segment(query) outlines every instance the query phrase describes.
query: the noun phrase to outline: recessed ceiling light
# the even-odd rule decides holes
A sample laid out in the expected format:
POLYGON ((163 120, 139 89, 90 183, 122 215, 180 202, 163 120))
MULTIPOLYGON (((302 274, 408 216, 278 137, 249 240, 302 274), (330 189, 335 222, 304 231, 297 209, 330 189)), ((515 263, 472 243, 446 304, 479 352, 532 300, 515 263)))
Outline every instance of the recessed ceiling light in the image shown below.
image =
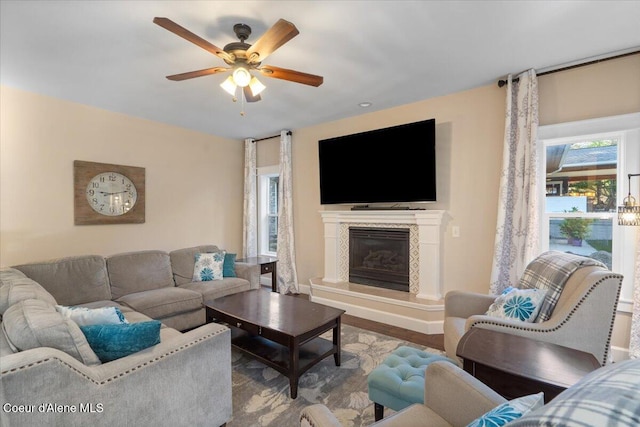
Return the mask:
POLYGON ((365 108, 369 107, 373 104, 370 102, 362 102, 358 104, 360 107, 365 108))

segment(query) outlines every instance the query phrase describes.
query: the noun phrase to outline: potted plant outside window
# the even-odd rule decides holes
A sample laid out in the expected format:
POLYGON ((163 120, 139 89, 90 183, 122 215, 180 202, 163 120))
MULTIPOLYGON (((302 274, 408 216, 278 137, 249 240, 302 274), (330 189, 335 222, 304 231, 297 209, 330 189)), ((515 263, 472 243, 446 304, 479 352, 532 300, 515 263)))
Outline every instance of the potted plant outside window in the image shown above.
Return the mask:
MULTIPOLYGON (((567 237, 568 244, 575 246, 582 246, 582 240, 589 235, 592 219, 582 218, 565 218, 559 226, 560 232, 563 236, 567 237)), ((580 212, 575 206, 570 212, 580 212)))

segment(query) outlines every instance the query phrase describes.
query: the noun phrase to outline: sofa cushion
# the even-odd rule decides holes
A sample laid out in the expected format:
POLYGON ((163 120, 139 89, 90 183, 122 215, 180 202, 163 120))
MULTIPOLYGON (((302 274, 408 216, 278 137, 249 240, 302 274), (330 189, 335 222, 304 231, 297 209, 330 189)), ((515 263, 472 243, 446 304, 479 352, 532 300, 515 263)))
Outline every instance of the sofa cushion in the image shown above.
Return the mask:
POLYGON ((159 319, 190 311, 201 309, 204 305, 201 293, 185 289, 175 287, 165 288, 128 294, 118 299, 117 301, 154 319, 159 319))
POLYGON ((203 301, 208 301, 227 295, 239 292, 250 290, 250 282, 241 278, 223 278, 222 280, 203 282, 194 282, 185 284, 180 286, 181 289, 189 290, 197 292, 202 295, 203 301))
POLYGON ((56 305, 55 307, 57 311, 65 317, 70 319, 80 326, 86 326, 100 324, 117 324, 128 323, 120 309, 116 307, 90 308, 77 306, 71 307, 56 305))
POLYGON ((151 290, 175 286, 172 275, 170 259, 167 252, 155 251, 144 251, 119 254, 108 257, 106 261, 109 277, 111 284, 111 292, 114 300, 117 300, 123 296, 129 294, 151 290))
POLYGON ((33 280, 26 277, 22 277, 16 276, 16 278, 9 280, 4 280, 0 289, 0 316, 12 305, 20 301, 28 299, 35 299, 42 300, 52 305, 56 304, 55 298, 39 284, 33 280))
POLYGON ((169 253, 173 277, 176 285, 180 286, 180 285, 192 282, 195 262, 195 255, 198 253, 205 253, 218 252, 219 248, 214 245, 204 245, 176 250, 169 253))
POLYGON ((197 253, 195 256, 195 262, 192 281, 194 282, 218 280, 222 280, 223 276, 223 267, 225 255, 225 251, 218 251, 220 252, 206 253, 197 253))
POLYGON ((155 320, 130 324, 107 324, 82 326, 80 327, 91 347, 98 357, 104 363, 121 358, 145 349, 160 343, 160 332, 161 322, 155 320))
POLYGON ((499 405, 495 408, 489 411, 470 423, 467 427, 487 427, 485 426, 498 427, 503 426, 510 422, 519 418, 544 405, 544 392, 539 393, 525 396, 517 398, 499 405))
POLYGON ((86 365, 95 365, 100 364, 99 359, 90 347, 85 337, 77 325, 72 321, 64 317, 56 311, 55 307, 42 300, 28 299, 14 304, 4 313, 2 325, 10 345, 21 351, 41 347, 51 347, 65 352, 86 365))
POLYGON ((19 270, 37 282, 53 295, 58 304, 70 306, 100 300, 110 300, 112 297, 104 257, 95 255, 70 257, 41 262, 14 266, 19 270))

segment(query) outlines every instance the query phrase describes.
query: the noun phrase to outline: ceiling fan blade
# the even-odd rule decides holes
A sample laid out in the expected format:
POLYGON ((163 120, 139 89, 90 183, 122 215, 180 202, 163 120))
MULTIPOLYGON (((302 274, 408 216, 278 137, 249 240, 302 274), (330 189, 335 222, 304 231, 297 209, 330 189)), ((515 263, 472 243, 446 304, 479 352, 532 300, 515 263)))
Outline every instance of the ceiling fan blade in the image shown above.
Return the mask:
POLYGON ((246 101, 249 102, 256 102, 261 100, 261 96, 259 94, 255 96, 253 95, 249 86, 245 86, 243 89, 244 96, 246 101))
POLYGON ((265 76, 285 80, 317 87, 323 83, 323 77, 288 69, 281 68, 269 65, 265 65, 257 69, 265 76))
POLYGON ((153 20, 154 23, 179 36, 189 41, 223 59, 233 61, 232 57, 222 49, 205 40, 167 18, 161 17, 155 17, 153 20))
POLYGON ((229 70, 228 68, 220 67, 209 68, 205 69, 167 76, 166 78, 173 81, 180 81, 198 77, 215 74, 217 73, 224 72, 229 70))
POLYGON ((280 47, 300 33, 293 23, 290 22, 283 19, 280 19, 247 50, 246 55, 249 63, 256 63, 262 61, 280 47))

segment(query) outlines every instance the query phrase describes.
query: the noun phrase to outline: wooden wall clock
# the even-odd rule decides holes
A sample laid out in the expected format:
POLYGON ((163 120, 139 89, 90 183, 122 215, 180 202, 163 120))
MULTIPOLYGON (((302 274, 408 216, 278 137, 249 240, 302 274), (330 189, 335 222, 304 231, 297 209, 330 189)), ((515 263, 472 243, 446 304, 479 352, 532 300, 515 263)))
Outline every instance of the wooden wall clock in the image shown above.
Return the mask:
POLYGON ((79 225, 145 223, 145 169, 141 167, 118 165, 74 160, 74 224, 79 225))

